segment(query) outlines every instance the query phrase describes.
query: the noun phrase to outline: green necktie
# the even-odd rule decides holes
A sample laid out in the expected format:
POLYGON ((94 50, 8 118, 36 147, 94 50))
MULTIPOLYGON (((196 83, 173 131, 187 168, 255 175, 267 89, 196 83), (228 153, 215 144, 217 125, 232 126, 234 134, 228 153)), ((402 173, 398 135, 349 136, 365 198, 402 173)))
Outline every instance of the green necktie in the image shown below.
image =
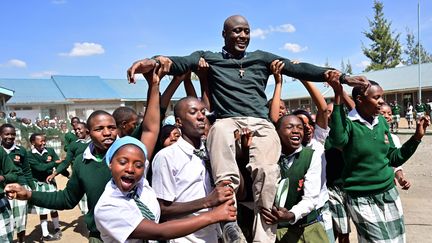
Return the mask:
POLYGON ((155 216, 154 215, 150 210, 140 199, 137 193, 137 188, 134 188, 128 193, 127 197, 133 199, 141 212, 142 216, 147 219, 150 220, 154 221, 155 220, 155 216))

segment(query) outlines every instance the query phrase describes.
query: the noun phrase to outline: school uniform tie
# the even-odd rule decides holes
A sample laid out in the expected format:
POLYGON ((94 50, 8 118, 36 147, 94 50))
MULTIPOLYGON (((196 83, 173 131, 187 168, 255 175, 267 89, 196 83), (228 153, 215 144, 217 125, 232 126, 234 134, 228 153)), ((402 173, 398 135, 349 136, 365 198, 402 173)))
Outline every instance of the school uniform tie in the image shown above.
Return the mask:
POLYGON ((150 210, 140 199, 137 193, 137 188, 134 188, 128 193, 127 197, 133 199, 141 212, 142 216, 147 219, 150 220, 154 221, 155 220, 155 216, 154 215, 150 210))
POLYGON ((294 154, 288 156, 282 153, 278 163, 281 171, 281 175, 282 179, 281 180, 278 184, 277 190, 275 198, 275 205, 279 207, 284 207, 287 197, 289 190, 289 182, 288 173, 289 167, 288 165, 289 163, 295 155, 296 154, 294 154))
POLYGON ((193 150, 193 154, 200 158, 204 163, 205 167, 209 174, 211 184, 214 186, 214 180, 212 175, 212 171, 209 157, 207 151, 205 147, 202 148, 193 150))

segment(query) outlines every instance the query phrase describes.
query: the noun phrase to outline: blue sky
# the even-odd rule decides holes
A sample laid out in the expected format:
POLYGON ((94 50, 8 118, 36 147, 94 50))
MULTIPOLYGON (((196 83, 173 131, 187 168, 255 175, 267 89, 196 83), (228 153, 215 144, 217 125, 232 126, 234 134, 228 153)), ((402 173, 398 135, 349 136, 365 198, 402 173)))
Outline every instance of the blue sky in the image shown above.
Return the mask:
MULTIPOLYGON (((355 72, 362 72, 367 59, 361 52, 362 42, 366 45, 370 44, 362 32, 369 29, 367 18, 373 19, 373 1, 335 0, 322 1, 262 0, 177 1, 101 0, 86 1, 80 0, 2 0, 0 4, 0 78, 48 78, 52 75, 96 75, 106 78, 125 78, 127 69, 134 60, 159 54, 170 55, 186 55, 196 50, 220 51, 223 44, 221 33, 223 21, 230 15, 241 14, 249 20, 253 35, 248 50, 262 49, 289 58, 322 65, 328 61, 333 67, 340 69, 342 59, 351 63, 355 72)), ((400 40, 405 43, 407 26, 417 35, 417 1, 397 0, 384 0, 384 13, 386 18, 391 21, 393 30, 402 34, 400 40)), ((432 0, 421 0, 421 41, 428 51, 432 51, 432 0)))

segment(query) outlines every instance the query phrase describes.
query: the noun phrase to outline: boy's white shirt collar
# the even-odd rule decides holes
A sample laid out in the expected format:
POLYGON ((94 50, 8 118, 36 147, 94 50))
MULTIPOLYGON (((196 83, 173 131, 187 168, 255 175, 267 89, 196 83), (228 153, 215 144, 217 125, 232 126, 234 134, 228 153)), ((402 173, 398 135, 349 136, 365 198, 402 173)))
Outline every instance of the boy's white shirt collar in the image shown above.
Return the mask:
POLYGON ((370 129, 373 130, 373 127, 379 123, 379 121, 378 116, 374 116, 372 123, 371 125, 368 121, 367 121, 361 117, 357 110, 355 108, 349 112, 348 117, 351 121, 355 121, 357 120, 364 124, 365 125, 370 129))
POLYGON ((19 148, 16 144, 15 142, 10 149, 8 149, 2 146, 4 150, 5 150, 7 154, 9 154, 16 149, 20 149, 19 148))
POLYGON ((94 146, 93 143, 90 143, 87 147, 83 153, 83 160, 93 160, 97 161, 96 157, 92 154, 92 150, 94 146))
POLYGON ((36 148, 32 148, 31 152, 34 153, 38 154, 42 156, 44 153, 48 153, 47 149, 45 147, 44 150, 41 152, 39 152, 36 148))
MULTIPOLYGON (((181 149, 187 154, 191 156, 194 154, 195 147, 191 144, 185 140, 181 137, 180 136, 177 142, 176 142, 181 149)), ((200 149, 201 149, 205 148, 204 143, 201 142, 200 149)))

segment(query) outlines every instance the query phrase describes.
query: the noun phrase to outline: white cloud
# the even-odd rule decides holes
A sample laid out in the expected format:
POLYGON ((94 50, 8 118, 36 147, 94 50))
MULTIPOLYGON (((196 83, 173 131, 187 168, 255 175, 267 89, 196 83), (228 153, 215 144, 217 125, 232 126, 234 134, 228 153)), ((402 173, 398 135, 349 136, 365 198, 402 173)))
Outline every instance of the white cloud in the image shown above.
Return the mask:
POLYGON ((81 43, 74 43, 74 47, 72 49, 69 53, 60 53, 61 56, 77 57, 84 56, 89 56, 103 54, 105 51, 101 44, 94 43, 85 42, 81 43))
POLYGON ((294 43, 285 43, 283 47, 282 48, 283 50, 287 50, 292 52, 294 53, 303 52, 301 51, 305 51, 309 48, 307 46, 303 47, 298 44, 294 43))
POLYGON ((356 66, 364 69, 368 66, 370 65, 370 61, 368 60, 365 60, 361 61, 362 62, 356 64, 356 66))
POLYGON ((282 32, 291 33, 296 31, 295 27, 293 25, 289 24, 285 24, 278 26, 274 28, 272 27, 269 29, 273 32, 282 32))
POLYGON ((265 39, 267 34, 270 32, 265 30, 264 30, 260 28, 256 29, 255 29, 251 31, 250 36, 254 38, 256 38, 265 39))
POLYGON ((26 62, 23 61, 18 59, 11 59, 9 60, 5 63, 0 64, 0 67, 10 67, 15 68, 13 67, 18 68, 26 68, 27 66, 26 62))
POLYGON ((294 26, 290 24, 284 24, 275 27, 271 26, 267 29, 260 29, 262 28, 253 29, 250 34, 251 37, 257 37, 261 39, 265 39, 266 38, 268 34, 275 32, 290 33, 295 32, 296 30, 294 26))
POLYGON ((55 75, 58 73, 55 71, 40 71, 42 72, 38 72, 30 74, 31 77, 35 78, 50 77, 53 75, 55 75))

